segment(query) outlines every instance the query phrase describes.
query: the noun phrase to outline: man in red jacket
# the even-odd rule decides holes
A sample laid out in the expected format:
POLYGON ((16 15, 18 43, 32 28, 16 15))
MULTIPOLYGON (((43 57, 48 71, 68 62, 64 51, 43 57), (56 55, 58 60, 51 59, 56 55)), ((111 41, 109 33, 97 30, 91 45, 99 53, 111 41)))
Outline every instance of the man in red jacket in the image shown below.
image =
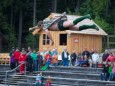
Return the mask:
POLYGON ((20 52, 18 48, 17 48, 15 52, 14 53, 15 66, 17 67, 19 65, 19 61, 17 60, 19 60, 20 52))
POLYGON ((115 57, 111 52, 110 55, 107 57, 106 62, 115 62, 115 57))

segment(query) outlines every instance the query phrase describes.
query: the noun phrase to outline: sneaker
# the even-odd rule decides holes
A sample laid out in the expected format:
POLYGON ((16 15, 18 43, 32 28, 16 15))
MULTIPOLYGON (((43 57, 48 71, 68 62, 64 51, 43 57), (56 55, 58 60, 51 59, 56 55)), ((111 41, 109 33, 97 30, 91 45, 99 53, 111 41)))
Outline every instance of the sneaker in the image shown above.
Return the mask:
POLYGON ((87 18, 91 20, 92 19, 90 14, 87 14, 86 17, 87 18))
POLYGON ((65 17, 66 16, 66 12, 63 12, 61 15, 61 17, 65 17))
POLYGON ((66 12, 63 12, 61 16, 66 16, 66 12))

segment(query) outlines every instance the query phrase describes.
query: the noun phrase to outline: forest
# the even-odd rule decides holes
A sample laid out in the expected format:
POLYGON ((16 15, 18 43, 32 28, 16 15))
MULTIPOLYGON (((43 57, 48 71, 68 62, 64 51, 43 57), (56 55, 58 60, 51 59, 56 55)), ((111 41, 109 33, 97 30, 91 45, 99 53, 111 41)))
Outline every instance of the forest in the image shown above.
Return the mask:
POLYGON ((0 32, 4 37, 6 41, 5 42, 3 45, 8 48, 11 48, 12 46, 19 47, 19 48, 22 47, 32 46, 34 47, 38 46, 39 40, 38 42, 39 36, 34 36, 28 31, 29 27, 35 26, 39 20, 41 20, 45 18, 52 12, 60 13, 67 12, 67 14, 76 15, 84 15, 89 14, 91 15, 93 20, 106 32, 110 35, 111 35, 115 34, 115 0, 0 0, 0 32))

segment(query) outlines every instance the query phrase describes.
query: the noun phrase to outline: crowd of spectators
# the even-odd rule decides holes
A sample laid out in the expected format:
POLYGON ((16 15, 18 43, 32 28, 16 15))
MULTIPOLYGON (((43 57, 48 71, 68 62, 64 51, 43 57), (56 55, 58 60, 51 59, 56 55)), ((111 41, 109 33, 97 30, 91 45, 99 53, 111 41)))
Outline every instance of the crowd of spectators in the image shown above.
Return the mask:
MULTIPOLYGON (((11 69, 13 69, 19 65, 19 64, 23 64, 20 66, 20 70, 19 70, 21 74, 23 74, 25 70, 25 65, 26 67, 26 69, 30 72, 34 71, 38 71, 42 69, 41 67, 43 67, 45 65, 50 66, 48 65, 57 66, 59 65, 64 66, 69 66, 88 67, 92 67, 97 68, 98 66, 98 62, 100 58, 100 56, 98 52, 96 50, 92 49, 91 51, 87 50, 87 48, 83 49, 85 50, 77 53, 76 52, 74 49, 71 54, 67 51, 67 48, 64 49, 60 55, 58 53, 57 49, 55 48, 52 50, 48 49, 50 50, 46 50, 44 49, 41 53, 40 51, 32 50, 31 49, 29 46, 27 50, 23 48, 22 48, 21 52, 18 48, 16 49, 12 48, 12 49, 9 54, 10 56, 10 65, 11 69), (59 60, 59 56, 60 56, 61 56, 61 60, 59 60), (26 62, 26 65, 21 63, 26 62)), ((104 68, 101 74, 100 73, 101 80, 112 80, 113 77, 115 77, 115 67, 114 69, 115 65, 114 63, 115 61, 115 56, 111 53, 107 52, 109 51, 107 50, 106 49, 102 56, 102 64, 104 64, 103 67, 104 68)))

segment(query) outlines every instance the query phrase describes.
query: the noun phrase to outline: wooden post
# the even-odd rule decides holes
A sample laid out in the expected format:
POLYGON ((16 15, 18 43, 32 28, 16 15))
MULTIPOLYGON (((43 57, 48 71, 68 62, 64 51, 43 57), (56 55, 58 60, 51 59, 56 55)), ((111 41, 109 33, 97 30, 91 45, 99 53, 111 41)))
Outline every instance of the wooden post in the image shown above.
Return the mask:
POLYGON ((109 34, 107 37, 107 48, 109 48, 109 34))

